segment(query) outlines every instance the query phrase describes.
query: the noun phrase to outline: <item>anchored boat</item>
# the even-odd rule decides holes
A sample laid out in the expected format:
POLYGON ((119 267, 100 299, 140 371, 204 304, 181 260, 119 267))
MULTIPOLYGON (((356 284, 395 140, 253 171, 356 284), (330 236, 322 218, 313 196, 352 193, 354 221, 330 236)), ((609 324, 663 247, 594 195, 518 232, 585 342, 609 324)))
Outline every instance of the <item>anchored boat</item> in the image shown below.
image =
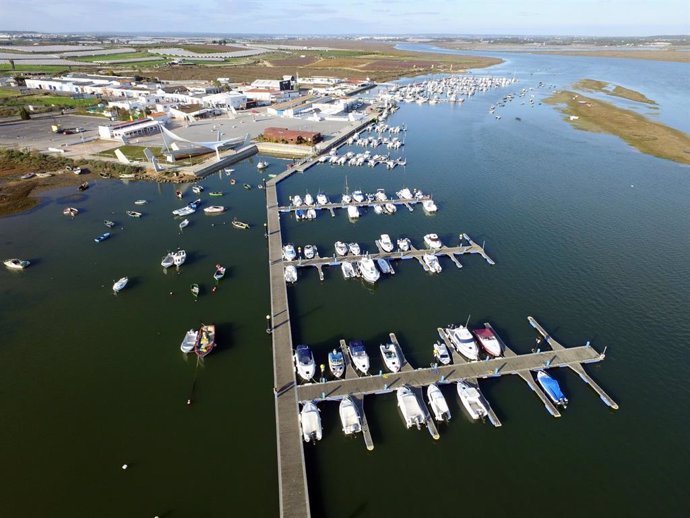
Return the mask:
POLYGON ((199 330, 197 340, 194 347, 194 351, 200 359, 209 354, 216 346, 215 338, 216 332, 215 325, 208 325, 202 324, 199 330))
POLYGON ((214 275, 213 273, 213 277, 215 281, 219 281, 224 277, 226 272, 226 268, 219 264, 215 264, 216 268, 214 275))
POLYGON ((111 236, 111 233, 110 232, 106 232, 102 234, 93 239, 97 243, 99 243, 107 239, 111 236))
POLYGON ((17 270, 22 270, 26 268, 30 265, 30 261, 16 258, 11 258, 3 261, 3 263, 7 268, 17 270))
POLYGON ((189 353, 193 351, 198 337, 198 330, 190 329, 186 334, 180 346, 181 351, 185 353, 189 353))
POLYGON ((112 288, 114 293, 116 294, 123 289, 127 285, 128 281, 128 277, 123 277, 114 283, 112 288))

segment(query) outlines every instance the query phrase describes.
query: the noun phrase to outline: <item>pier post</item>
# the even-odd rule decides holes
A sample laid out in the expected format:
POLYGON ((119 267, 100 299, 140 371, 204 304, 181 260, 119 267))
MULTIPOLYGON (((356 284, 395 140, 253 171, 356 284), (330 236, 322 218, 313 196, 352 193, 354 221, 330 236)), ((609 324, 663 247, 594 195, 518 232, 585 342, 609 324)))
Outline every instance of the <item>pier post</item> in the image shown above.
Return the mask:
POLYGON ((266 315, 266 332, 267 334, 271 334, 272 332, 271 317, 270 315, 266 315))

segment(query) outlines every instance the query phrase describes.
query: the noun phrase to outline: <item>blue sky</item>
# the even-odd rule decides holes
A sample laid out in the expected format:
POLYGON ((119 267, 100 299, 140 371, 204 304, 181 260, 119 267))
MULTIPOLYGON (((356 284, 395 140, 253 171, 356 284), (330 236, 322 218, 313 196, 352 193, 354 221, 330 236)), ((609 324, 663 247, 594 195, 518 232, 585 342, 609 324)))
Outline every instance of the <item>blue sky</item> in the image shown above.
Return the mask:
POLYGON ((442 33, 465 34, 624 35, 690 34, 690 2, 686 0, 459 0, 263 0, 114 0, 0 0, 0 30, 31 30, 51 32, 129 31, 150 32, 188 32, 294 34, 379 34, 442 33))

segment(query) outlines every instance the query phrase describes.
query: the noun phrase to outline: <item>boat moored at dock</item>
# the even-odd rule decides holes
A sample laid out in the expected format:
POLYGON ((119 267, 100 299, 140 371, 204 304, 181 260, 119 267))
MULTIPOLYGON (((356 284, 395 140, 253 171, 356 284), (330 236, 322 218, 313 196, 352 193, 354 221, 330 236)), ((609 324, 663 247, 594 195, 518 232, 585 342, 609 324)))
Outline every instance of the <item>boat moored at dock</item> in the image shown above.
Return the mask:
POLYGON ((298 277, 297 268, 293 265, 286 265, 284 271, 284 278, 286 282, 291 284, 296 282, 298 277))
POLYGON ((396 373, 400 371, 402 364, 399 352, 395 344, 391 343, 383 344, 379 346, 382 358, 387 369, 392 372, 396 373))
POLYGON ((552 377, 543 370, 539 370, 537 373, 537 380, 540 385, 555 404, 566 408, 568 403, 568 400, 563 393, 557 380, 552 377))
POLYGON ((367 375, 370 367, 370 362, 368 354, 366 352, 363 341, 353 340, 348 343, 348 351, 352 360, 352 363, 357 371, 363 374, 367 375))
POLYGON ((336 349, 333 349, 328 355, 328 361, 329 369, 333 376, 338 379, 342 377, 344 373, 345 369, 345 364, 343 352, 336 349))
POLYGON ((368 256, 363 256, 359 262, 359 269, 363 278, 369 283, 374 284, 378 281, 380 277, 380 273, 377 268, 373 260, 368 256))
POLYGON ((503 353, 501 344, 492 330, 488 328, 481 328, 473 330, 473 333, 484 351, 489 355, 493 357, 500 357, 503 353))
POLYGON ((350 397, 346 397, 341 400, 339 407, 339 414, 341 421, 343 432, 347 435, 352 435, 362 431, 361 419, 356 405, 350 397))
POLYGON ((461 325, 456 327, 449 327, 444 330, 456 351, 465 357, 470 360, 477 360, 479 356, 479 350, 470 331, 465 326, 461 325))
POLYGON ((409 387, 405 386, 397 389, 396 393, 397 403, 402 415, 405 424, 408 429, 415 426, 420 430, 422 425, 426 423, 427 418, 426 414, 422 408, 417 396, 409 387))
POLYGON ((294 355, 294 361, 296 370, 301 379, 305 381, 313 380, 316 369, 316 364, 312 352, 308 345, 305 344, 301 344, 296 347, 294 355))
POLYGON ((322 436, 322 427, 319 409, 314 402, 309 401, 304 404, 299 417, 304 442, 314 442, 321 440, 322 436))
POLYGON ((436 421, 442 422, 443 421, 448 422, 451 418, 451 413, 445 398, 437 385, 432 383, 427 388, 427 398, 436 421))
POLYGON ((468 414, 473 420, 482 419, 488 415, 488 407, 478 387, 474 384, 467 381, 463 380, 457 382, 457 391, 461 401, 468 414))
POLYGON ((440 249, 443 245, 438 235, 434 233, 424 235, 424 242, 429 249, 435 250, 440 249))
POLYGON ((443 365, 449 365, 451 362, 451 356, 445 344, 440 342, 435 342, 433 348, 433 355, 436 360, 443 365))

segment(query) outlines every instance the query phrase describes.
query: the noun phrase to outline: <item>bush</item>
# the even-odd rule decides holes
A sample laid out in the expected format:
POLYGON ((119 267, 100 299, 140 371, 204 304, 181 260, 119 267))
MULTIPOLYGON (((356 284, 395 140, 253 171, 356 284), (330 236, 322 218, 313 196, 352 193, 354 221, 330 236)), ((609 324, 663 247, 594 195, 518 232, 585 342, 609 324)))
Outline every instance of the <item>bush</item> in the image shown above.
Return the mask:
POLYGON ((30 115, 28 111, 25 107, 21 107, 19 111, 19 115, 22 121, 23 120, 29 120, 31 119, 30 115))

